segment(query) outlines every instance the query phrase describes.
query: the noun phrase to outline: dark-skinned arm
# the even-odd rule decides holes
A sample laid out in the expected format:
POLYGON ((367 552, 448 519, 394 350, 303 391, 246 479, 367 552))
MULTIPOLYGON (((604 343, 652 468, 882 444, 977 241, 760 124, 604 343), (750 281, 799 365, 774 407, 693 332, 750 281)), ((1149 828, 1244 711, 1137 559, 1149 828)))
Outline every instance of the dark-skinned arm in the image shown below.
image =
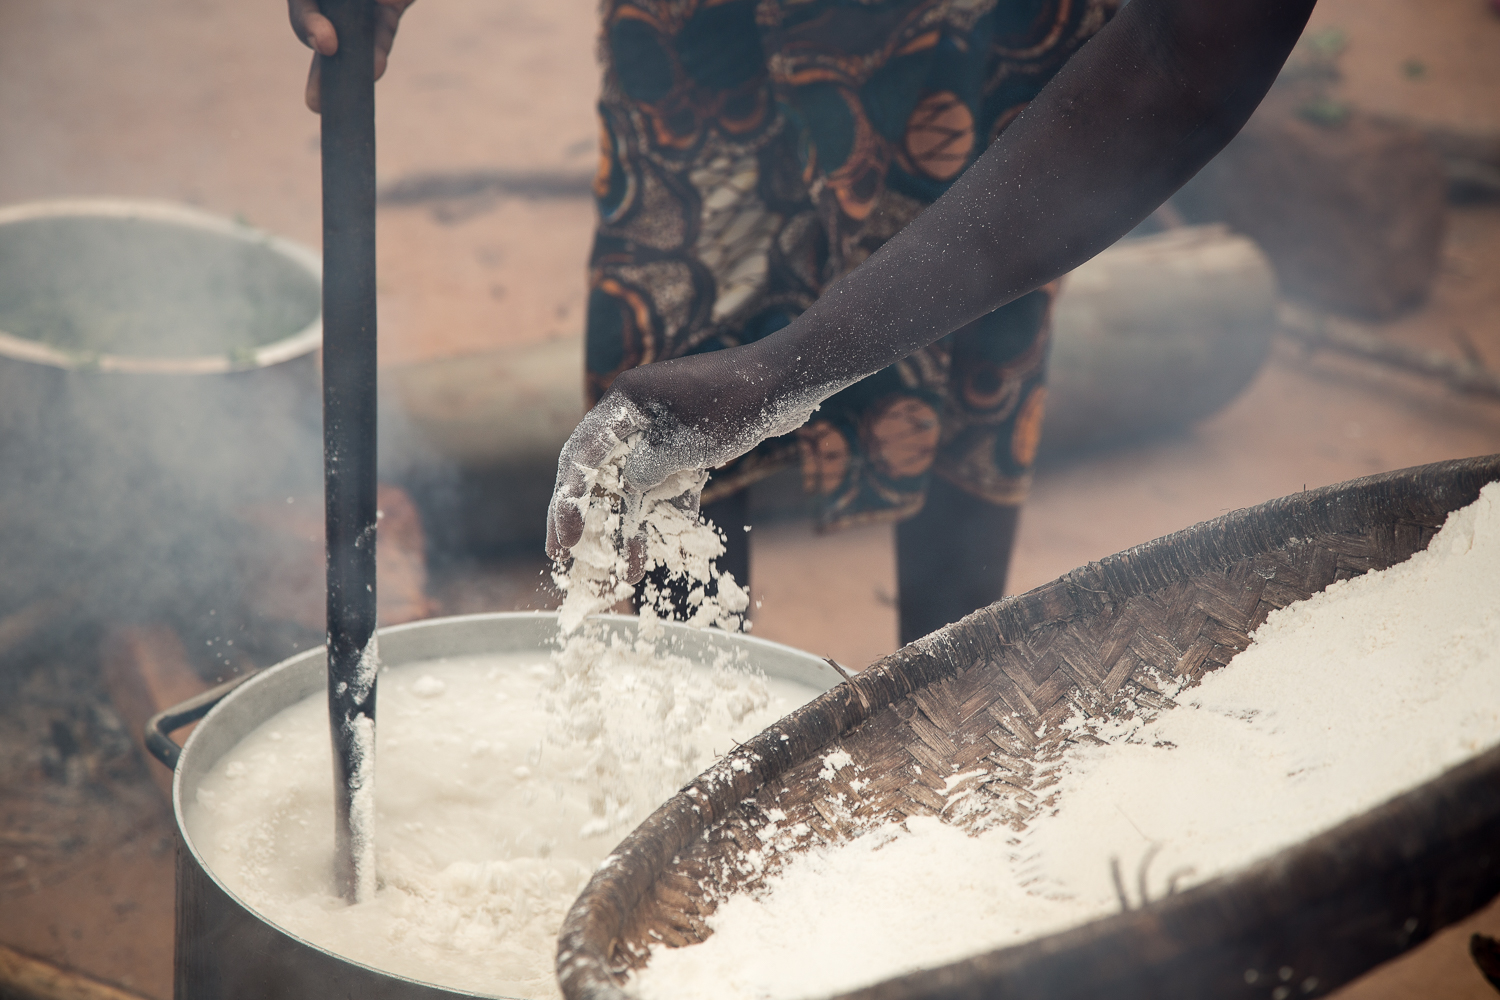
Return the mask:
POLYGON ((577 503, 592 469, 623 439, 640 434, 624 465, 629 486, 645 490, 679 469, 720 466, 767 437, 794 429, 828 396, 1081 264, 1134 228, 1229 142, 1263 98, 1304 28, 1316 0, 1133 0, 1064 66, 1026 110, 944 195, 864 263, 828 288, 812 307, 785 329, 744 347, 660 362, 624 372, 580 425, 563 451, 549 520, 548 551, 559 557, 582 532, 577 503))

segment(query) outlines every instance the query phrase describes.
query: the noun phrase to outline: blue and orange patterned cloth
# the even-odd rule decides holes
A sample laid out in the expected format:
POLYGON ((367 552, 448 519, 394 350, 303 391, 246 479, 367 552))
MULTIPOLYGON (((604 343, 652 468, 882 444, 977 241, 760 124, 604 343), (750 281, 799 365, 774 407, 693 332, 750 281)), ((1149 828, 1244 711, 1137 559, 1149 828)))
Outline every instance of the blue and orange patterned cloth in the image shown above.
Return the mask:
MULTIPOLYGON (((654 361, 749 343, 788 325, 832 281, 856 266, 944 192, 1114 11, 1119 0, 605 0, 602 30, 601 162, 594 188, 600 217, 590 261, 586 340, 586 394, 592 405, 622 370, 654 361)), ((1045 405, 1045 373, 1054 285, 1031 293, 830 398, 798 433, 771 440, 713 474, 703 500, 713 502, 791 464, 800 464, 820 528, 910 516, 920 509, 932 474, 996 505, 1019 504, 1027 492, 1045 405)))

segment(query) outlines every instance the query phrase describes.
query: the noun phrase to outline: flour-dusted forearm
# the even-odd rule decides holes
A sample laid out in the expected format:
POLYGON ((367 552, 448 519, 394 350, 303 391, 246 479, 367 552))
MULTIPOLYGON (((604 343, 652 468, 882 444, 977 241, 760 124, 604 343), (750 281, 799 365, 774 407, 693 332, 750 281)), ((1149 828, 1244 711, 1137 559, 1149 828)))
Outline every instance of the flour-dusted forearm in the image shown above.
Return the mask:
POLYGON ((715 467, 798 425, 827 397, 1079 265, 1132 229, 1229 142, 1264 96, 1305 25, 1315 0, 1134 0, 1071 59, 1029 107, 941 198, 859 267, 829 287, 814 305, 784 329, 746 346, 661 361, 624 371, 571 437, 562 454, 548 528, 548 550, 556 558, 577 541, 583 526, 578 502, 587 489, 588 471, 625 436, 636 435, 623 472, 628 488, 645 491, 679 470, 715 467))
POLYGON ((1303 29, 1315 0, 1134 0, 1071 59, 1031 105, 940 199, 858 268, 832 286, 791 326, 750 348, 747 363, 782 372, 781 392, 794 395, 813 389, 823 398, 1083 263, 1130 231, 1230 141, 1263 98, 1303 29))

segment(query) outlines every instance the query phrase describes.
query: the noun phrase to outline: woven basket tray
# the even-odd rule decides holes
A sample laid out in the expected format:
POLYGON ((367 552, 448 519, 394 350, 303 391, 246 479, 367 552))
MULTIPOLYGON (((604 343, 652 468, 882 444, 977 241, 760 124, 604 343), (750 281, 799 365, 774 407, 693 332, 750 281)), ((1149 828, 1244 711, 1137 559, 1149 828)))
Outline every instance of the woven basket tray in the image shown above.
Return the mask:
MULTIPOLYGON (((745 853, 766 850, 755 833, 774 806, 813 832, 799 844, 838 843, 884 820, 945 813, 944 775, 983 767, 998 810, 1030 796, 1032 763, 1058 749, 1033 735, 1045 719, 1050 734, 1068 715, 1165 706, 1157 678, 1197 677, 1230 661, 1270 612, 1344 579, 1398 563, 1426 546, 1449 512, 1474 502, 1482 485, 1500 478, 1499 454, 1400 471, 1299 494, 1236 512, 1091 564, 1026 594, 1003 600, 894 653, 790 716, 722 759, 639 826, 592 879, 565 919, 559 941, 558 978, 568 1000, 620 999, 622 974, 647 963, 652 948, 696 943, 711 934, 704 920, 727 895, 752 890, 777 861, 748 876, 745 853), (832 784, 816 779, 823 755, 835 747, 849 753, 869 784, 854 792, 844 767, 832 784)), ((1322 995, 1484 905, 1500 889, 1500 751, 1492 751, 1326 833, 1226 877, 1072 930, 846 993, 861 998, 1267 997, 1273 1000, 1322 995)))

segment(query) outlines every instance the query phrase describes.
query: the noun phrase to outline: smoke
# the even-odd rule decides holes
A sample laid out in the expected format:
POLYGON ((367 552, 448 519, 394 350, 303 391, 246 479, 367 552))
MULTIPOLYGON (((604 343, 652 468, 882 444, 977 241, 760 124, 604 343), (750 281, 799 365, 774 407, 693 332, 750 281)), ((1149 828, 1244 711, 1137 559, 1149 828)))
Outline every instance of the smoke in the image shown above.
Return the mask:
MULTIPOLYGON (((213 233, 139 220, 76 218, 0 228, 0 329, 13 336, 9 351, 0 352, 0 617, 38 602, 62 596, 75 608, 76 626, 166 621, 198 645, 260 632, 264 663, 322 639, 320 631, 259 621, 251 600, 254 580, 276 567, 277 546, 295 553, 290 563, 308 570, 298 600, 318 606, 296 616, 304 622, 321 620, 321 497, 323 476, 320 369, 313 343, 291 360, 259 365, 256 350, 294 336, 317 318, 319 292, 316 271, 252 230, 213 233), (133 357, 230 358, 238 370, 201 374, 101 370, 100 351, 133 357), (17 359, 29 344, 64 345, 72 367, 17 359)), ((385 401, 380 418, 382 478, 419 480, 429 494, 440 495, 448 470, 426 450, 400 408, 385 401)))
POLYGON ((134 622, 176 606, 232 592, 236 561, 245 541, 233 513, 249 503, 316 490, 321 476, 320 432, 312 362, 310 358, 269 369, 216 376, 130 374, 68 371, 8 361, 0 388, 7 413, 0 443, 0 508, 4 534, 0 534, 0 604, 13 607, 31 598, 59 592, 72 593, 94 617, 134 622))

